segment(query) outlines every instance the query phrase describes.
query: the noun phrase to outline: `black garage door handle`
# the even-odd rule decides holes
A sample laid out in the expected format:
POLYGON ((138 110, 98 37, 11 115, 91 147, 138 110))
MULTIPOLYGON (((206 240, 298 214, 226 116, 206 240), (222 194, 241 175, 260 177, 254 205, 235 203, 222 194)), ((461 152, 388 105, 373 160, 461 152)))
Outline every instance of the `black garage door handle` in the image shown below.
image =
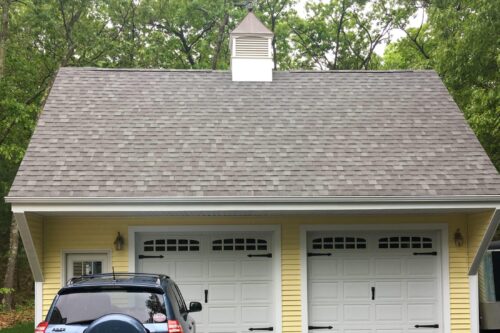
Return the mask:
POLYGON ((333 329, 333 326, 308 326, 309 331, 310 330, 325 329, 333 329))
POLYGON ((418 325, 418 324, 413 327, 418 328, 439 328, 439 325, 438 324, 426 325, 418 325))
POLYGON ((267 327, 263 328, 249 328, 249 331, 272 331, 275 329, 272 327, 267 327))

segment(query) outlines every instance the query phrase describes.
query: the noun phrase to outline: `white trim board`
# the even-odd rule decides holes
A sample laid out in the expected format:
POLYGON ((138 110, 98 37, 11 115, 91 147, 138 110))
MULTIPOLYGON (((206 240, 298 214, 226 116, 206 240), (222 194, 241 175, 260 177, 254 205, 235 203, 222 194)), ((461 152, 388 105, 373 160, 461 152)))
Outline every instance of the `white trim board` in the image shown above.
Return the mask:
POLYGON ((281 264, 281 225, 188 225, 184 226, 174 225, 172 226, 131 226, 128 230, 128 260, 130 272, 135 272, 136 268, 136 234, 143 232, 164 232, 187 233, 225 232, 243 232, 247 231, 272 232, 273 254, 273 267, 275 279, 274 287, 275 319, 274 331, 281 332, 282 328, 282 287, 281 264))
POLYGON ((479 312, 479 293, 478 274, 469 276, 470 303, 470 315, 471 333, 480 333, 479 312))
POLYGON ((43 282, 36 281, 35 284, 34 299, 35 297, 35 326, 39 323, 43 321, 43 282))
POLYGON ((208 213, 226 214, 277 213, 294 212, 292 213, 333 212, 384 212, 427 211, 431 212, 440 211, 477 211, 500 208, 500 197, 485 196, 457 197, 363 197, 285 198, 263 197, 251 198, 241 197, 227 198, 223 197, 191 198, 33 198, 9 198, 13 212, 68 213, 126 213, 149 214, 185 214, 208 213))
POLYGON ((35 282, 44 282, 42 267, 36 251, 34 243, 28 223, 26 214, 22 213, 14 213, 14 216, 18 225, 19 233, 21 237, 26 253, 30 267, 32 271, 35 282))
POLYGON ((400 231, 413 230, 438 231, 440 236, 441 250, 442 255, 441 260, 442 297, 443 329, 443 333, 451 333, 450 287, 449 282, 449 262, 448 239, 448 226, 446 223, 438 224, 410 224, 358 224, 354 225, 344 224, 338 224, 322 225, 318 224, 310 225, 300 225, 300 247, 301 269, 301 288, 302 320, 302 333, 308 333, 308 304, 307 281, 307 233, 313 231, 372 231, 395 230, 402 230, 400 231))

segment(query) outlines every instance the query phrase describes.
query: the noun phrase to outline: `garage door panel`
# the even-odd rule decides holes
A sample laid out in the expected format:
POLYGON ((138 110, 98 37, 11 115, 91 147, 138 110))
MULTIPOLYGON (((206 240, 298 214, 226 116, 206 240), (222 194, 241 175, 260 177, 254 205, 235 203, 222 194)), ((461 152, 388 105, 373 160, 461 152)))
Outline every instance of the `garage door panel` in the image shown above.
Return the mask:
POLYGON ((240 322, 237 316, 238 312, 236 307, 232 306, 211 306, 208 310, 208 321, 209 325, 230 324, 234 325, 234 323, 240 322))
POLYGON ((241 300, 243 304, 247 303, 258 302, 272 302, 272 292, 271 294, 272 287, 270 283, 242 283, 241 288, 241 300))
POLYGON ((271 311, 270 307, 264 306, 241 306, 241 318, 242 323, 251 325, 252 326, 269 326, 272 321, 272 319, 270 315, 271 311))
POLYGON ((165 262, 164 260, 152 259, 149 259, 145 260, 141 260, 139 264, 139 269, 141 272, 148 273, 160 273, 165 274, 172 277, 175 273, 174 268, 175 270, 175 265, 174 267, 173 263, 165 262))
POLYGON ((203 262, 201 261, 176 261, 175 264, 175 279, 181 281, 198 280, 203 279, 204 275, 203 262))
POLYGON ((403 306, 400 304, 379 304, 375 306, 375 320, 382 322, 392 321, 401 322, 404 320, 403 311, 403 306))
POLYGON ((431 299, 431 300, 435 299, 438 292, 437 284, 435 280, 428 280, 426 281, 408 281, 408 298, 410 301, 414 300, 431 299))
POLYGON ((403 261, 399 258, 375 258, 375 277, 384 277, 388 276, 390 277, 401 276, 403 273, 403 261))
POLYGON ((437 311, 436 307, 434 303, 423 303, 419 304, 408 304, 408 318, 409 322, 414 322, 417 324, 421 324, 426 322, 430 322, 435 323, 437 319, 436 311, 437 311))
POLYGON ((360 259, 344 259, 343 264, 343 276, 345 277, 349 276, 352 277, 366 277, 370 275, 370 260, 360 259))
POLYGON ((378 281, 373 284, 375 285, 376 299, 381 301, 386 300, 392 301, 403 300, 403 282, 399 281, 378 281))
POLYGON ((311 311, 310 318, 314 324, 319 326, 324 325, 328 326, 334 322, 338 321, 339 316, 339 306, 335 305, 314 305, 314 303, 311 307, 311 311))
POLYGON ((237 275, 237 269, 238 263, 235 261, 225 261, 209 260, 209 278, 222 279, 234 280, 237 275))
POLYGON ((343 297, 345 301, 360 300, 368 301, 371 297, 370 292, 371 294, 371 285, 370 281, 355 281, 353 282, 343 282, 343 297))
POLYGON ((338 262, 336 259, 324 258, 317 257, 315 258, 310 258, 308 262, 309 266, 308 271, 309 269, 309 274, 313 276, 318 279, 329 279, 339 274, 338 267, 338 262))
POLYGON ((346 329, 345 328, 344 333, 373 333, 373 330, 371 329, 366 329, 359 328, 355 329, 346 329))
POLYGON ((246 279, 259 280, 268 280, 272 272, 272 261, 268 258, 254 258, 250 260, 241 260, 241 276, 246 279))
POLYGON ((434 256, 424 257, 420 257, 416 256, 416 257, 408 259, 408 275, 416 277, 416 276, 423 277, 433 277, 436 275, 435 266, 435 262, 436 258, 434 256))
POLYGON ((362 322, 371 322, 371 306, 369 305, 358 305, 347 304, 343 305, 343 320, 349 322, 349 321, 362 322))
POLYGON ((333 300, 337 300, 339 296, 338 287, 339 289, 339 282, 312 282, 310 285, 309 292, 311 297, 310 298, 317 302, 325 301, 329 302, 333 300))
POLYGON ((223 302, 224 303, 232 303, 236 304, 238 301, 237 293, 238 285, 235 283, 220 284, 208 283, 209 297, 209 304, 215 304, 223 302))

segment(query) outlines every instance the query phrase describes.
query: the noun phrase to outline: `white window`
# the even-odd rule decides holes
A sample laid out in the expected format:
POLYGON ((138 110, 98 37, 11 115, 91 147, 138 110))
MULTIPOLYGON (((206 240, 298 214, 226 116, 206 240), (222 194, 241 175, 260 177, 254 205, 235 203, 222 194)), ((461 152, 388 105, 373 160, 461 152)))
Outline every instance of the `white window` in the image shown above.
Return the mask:
POLYGON ((78 253, 73 253, 69 254, 66 254, 66 269, 65 282, 76 276, 95 274, 105 273, 109 272, 109 255, 104 253, 94 253, 90 254, 78 253))

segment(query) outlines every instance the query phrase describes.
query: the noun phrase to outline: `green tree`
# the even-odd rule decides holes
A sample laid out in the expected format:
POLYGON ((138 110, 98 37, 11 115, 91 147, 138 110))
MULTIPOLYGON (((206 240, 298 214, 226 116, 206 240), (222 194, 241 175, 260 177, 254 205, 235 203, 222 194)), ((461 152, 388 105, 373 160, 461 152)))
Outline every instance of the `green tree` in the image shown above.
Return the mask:
POLYGON ((497 2, 485 0, 442 0, 427 6, 428 20, 418 28, 406 29, 406 37, 390 45, 384 55, 384 67, 390 69, 412 68, 416 69, 433 68, 438 72, 496 167, 500 171, 500 91, 498 84, 500 77, 499 65, 500 61, 499 51, 500 43, 498 32, 500 28, 500 7, 497 2))

